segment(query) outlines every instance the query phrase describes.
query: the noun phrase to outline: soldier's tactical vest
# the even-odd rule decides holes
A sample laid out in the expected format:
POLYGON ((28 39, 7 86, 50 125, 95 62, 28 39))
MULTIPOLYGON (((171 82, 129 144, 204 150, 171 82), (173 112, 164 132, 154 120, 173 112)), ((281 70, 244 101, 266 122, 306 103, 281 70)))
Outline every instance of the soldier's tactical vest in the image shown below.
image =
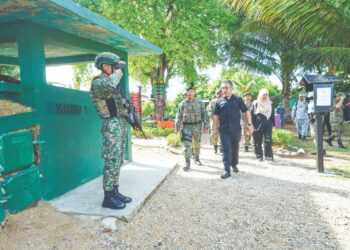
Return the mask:
POLYGON ((90 92, 92 99, 98 114, 100 118, 105 119, 116 117, 122 118, 127 116, 128 112, 124 105, 122 96, 121 95, 117 90, 118 89, 110 89, 104 92, 105 95, 97 94, 97 92, 94 85, 94 81, 99 78, 101 78, 101 76, 98 76, 94 77, 90 92))
POLYGON ((197 99, 195 99, 191 102, 187 101, 184 101, 182 107, 183 111, 182 113, 183 115, 182 120, 183 124, 191 124, 198 123, 202 121, 201 116, 201 101, 197 99))

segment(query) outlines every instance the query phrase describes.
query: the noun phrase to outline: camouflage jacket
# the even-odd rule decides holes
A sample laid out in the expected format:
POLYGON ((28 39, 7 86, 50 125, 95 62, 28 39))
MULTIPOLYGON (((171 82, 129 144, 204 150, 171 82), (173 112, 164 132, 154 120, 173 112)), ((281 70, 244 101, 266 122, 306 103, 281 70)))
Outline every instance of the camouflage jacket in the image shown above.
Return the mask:
POLYGON ((109 76, 102 74, 94 78, 91 86, 90 93, 93 102, 100 118, 104 119, 114 117, 119 117, 121 118, 127 116, 128 113, 127 110, 123 104, 123 100, 120 94, 117 90, 118 85, 123 75, 122 73, 114 73, 109 76))
MULTIPOLYGON (((243 126, 247 126, 248 124, 247 118, 246 115, 241 115, 241 122, 243 126)), ((247 106, 249 112, 250 112, 252 105, 253 105, 251 101, 249 104, 245 104, 247 103, 244 104, 247 106)))
POLYGON ((210 119, 213 119, 215 109, 216 105, 217 98, 215 98, 211 100, 208 105, 206 110, 207 110, 208 115, 210 119))
POLYGON ((330 122, 333 123, 342 123, 344 121, 343 114, 343 110, 345 107, 344 103, 343 105, 342 105, 338 108, 335 107, 335 106, 337 102, 335 100, 334 105, 334 109, 330 114, 330 122))
POLYGON ((188 124, 203 123, 204 127, 205 128, 209 128, 209 121, 205 107, 203 103, 200 99, 195 98, 192 102, 185 100, 180 103, 176 117, 175 122, 175 128, 178 129, 180 125, 181 124, 185 125, 188 124))

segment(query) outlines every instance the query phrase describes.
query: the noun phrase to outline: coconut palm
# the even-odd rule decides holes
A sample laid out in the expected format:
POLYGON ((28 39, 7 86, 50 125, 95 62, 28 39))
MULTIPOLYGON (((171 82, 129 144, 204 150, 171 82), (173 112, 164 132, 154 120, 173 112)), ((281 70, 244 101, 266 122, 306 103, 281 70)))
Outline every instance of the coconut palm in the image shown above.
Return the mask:
POLYGON ((344 70, 349 72, 350 58, 350 0, 248 0, 225 0, 225 2, 231 4, 233 10, 242 12, 245 15, 254 20, 271 25, 291 38, 308 45, 302 52, 305 61, 321 63, 334 66, 338 69, 344 70))
POLYGON ((222 51, 225 59, 229 64, 235 68, 241 68, 243 67, 252 71, 268 75, 275 74, 282 84, 282 90, 283 102, 286 109, 286 119, 290 116, 289 98, 290 94, 290 83, 295 77, 294 75, 300 64, 300 60, 296 57, 302 48, 300 44, 287 37, 281 32, 273 28, 269 25, 253 22, 243 19, 240 28, 233 33, 230 42, 226 45, 222 51))

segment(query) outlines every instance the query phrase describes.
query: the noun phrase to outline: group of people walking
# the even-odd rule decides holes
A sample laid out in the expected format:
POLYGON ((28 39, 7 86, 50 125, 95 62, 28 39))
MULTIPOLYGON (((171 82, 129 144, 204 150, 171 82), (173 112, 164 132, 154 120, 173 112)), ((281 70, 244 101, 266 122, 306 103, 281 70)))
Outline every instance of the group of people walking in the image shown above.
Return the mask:
MULTIPOLYGON (((345 149, 342 140, 342 135, 345 129, 344 124, 344 109, 346 105, 350 105, 344 102, 345 98, 345 94, 342 92, 338 92, 335 94, 335 98, 332 112, 324 114, 324 118, 323 125, 327 127, 329 137, 325 141, 329 146, 333 146, 332 141, 336 140, 339 148, 345 149)), ((305 140, 310 131, 311 136, 315 137, 316 132, 315 123, 315 114, 309 108, 309 104, 306 100, 306 93, 300 93, 297 102, 293 106, 291 114, 292 119, 296 126, 297 134, 300 140, 305 140)))
POLYGON ((175 124, 175 129, 180 132, 182 142, 184 146, 184 150, 186 166, 184 168, 185 172, 191 169, 191 157, 194 153, 195 163, 199 165, 202 164, 199 158, 201 133, 203 127, 205 132, 210 128, 211 142, 214 147, 214 152, 217 153, 219 148, 219 140, 223 159, 224 168, 225 172, 221 176, 222 180, 231 176, 231 168, 234 173, 240 172, 237 167, 239 159, 239 145, 243 131, 245 151, 249 151, 249 143, 252 135, 254 140, 254 149, 257 159, 261 161, 264 159, 268 161, 273 161, 272 140, 272 129, 274 125, 274 113, 267 89, 262 89, 259 93, 257 100, 251 103, 251 92, 244 93, 244 100, 233 93, 234 87, 232 82, 228 80, 222 84, 221 89, 216 92, 216 96, 205 109, 203 102, 195 97, 195 88, 192 83, 186 90, 186 98, 180 103, 176 117, 175 124))

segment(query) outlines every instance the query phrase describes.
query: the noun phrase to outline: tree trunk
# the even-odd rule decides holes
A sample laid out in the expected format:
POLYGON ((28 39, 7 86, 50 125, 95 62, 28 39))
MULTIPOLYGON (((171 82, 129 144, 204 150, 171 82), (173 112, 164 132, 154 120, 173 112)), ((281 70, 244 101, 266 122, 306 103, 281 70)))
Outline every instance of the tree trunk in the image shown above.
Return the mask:
POLYGON ((168 66, 167 68, 168 63, 166 59, 166 55, 162 54, 161 56, 160 54, 160 66, 154 68, 151 75, 152 90, 154 106, 154 119, 157 120, 161 121, 164 119, 166 107, 165 108, 166 102, 166 94, 167 82, 163 80, 168 76, 167 72, 168 66))
POLYGON ((282 76, 282 83, 283 87, 282 91, 284 108, 285 108, 285 113, 284 118, 285 116, 285 123, 289 123, 292 122, 291 114, 291 110, 289 102, 290 98, 289 99, 290 91, 290 76, 289 74, 285 72, 282 76))

